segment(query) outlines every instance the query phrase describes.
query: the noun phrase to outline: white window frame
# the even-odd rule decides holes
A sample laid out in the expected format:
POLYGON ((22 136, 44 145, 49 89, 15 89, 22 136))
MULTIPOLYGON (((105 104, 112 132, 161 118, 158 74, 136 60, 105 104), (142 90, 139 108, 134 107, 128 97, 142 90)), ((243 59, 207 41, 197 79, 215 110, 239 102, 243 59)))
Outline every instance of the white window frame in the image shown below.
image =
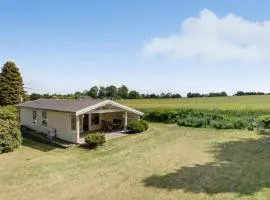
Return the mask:
POLYGON ((32 110, 32 122, 35 126, 37 123, 37 110, 32 110), (35 116, 35 118, 33 117, 35 116), (34 114, 35 112, 35 115, 34 114))
POLYGON ((42 111, 42 124, 45 128, 46 127, 48 126, 47 117, 47 111, 42 111), (46 113, 45 115, 44 117, 44 113, 46 113), (44 122, 45 122, 45 123, 44 124, 44 122))
POLYGON ((76 131, 76 122, 77 124, 76 119, 76 115, 74 114, 70 114, 70 127, 69 127, 71 131, 76 131), (73 128, 73 121, 74 119, 74 123, 75 123, 73 128))

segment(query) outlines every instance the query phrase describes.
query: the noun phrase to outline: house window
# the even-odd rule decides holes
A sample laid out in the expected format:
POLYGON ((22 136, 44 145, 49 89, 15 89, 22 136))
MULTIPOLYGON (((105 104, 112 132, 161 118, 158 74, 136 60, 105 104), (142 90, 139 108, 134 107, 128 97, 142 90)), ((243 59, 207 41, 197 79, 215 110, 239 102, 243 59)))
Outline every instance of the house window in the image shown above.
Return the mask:
POLYGON ((42 125, 46 127, 47 127, 47 112, 43 111, 42 114, 42 125))
POLYGON ((32 116, 33 124, 36 124, 37 122, 37 111, 33 110, 32 112, 32 116))
POLYGON ((75 115, 71 115, 71 130, 76 130, 76 116, 75 115))
POLYGON ((97 113, 93 114, 91 116, 91 125, 98 125, 99 123, 99 114, 97 113))

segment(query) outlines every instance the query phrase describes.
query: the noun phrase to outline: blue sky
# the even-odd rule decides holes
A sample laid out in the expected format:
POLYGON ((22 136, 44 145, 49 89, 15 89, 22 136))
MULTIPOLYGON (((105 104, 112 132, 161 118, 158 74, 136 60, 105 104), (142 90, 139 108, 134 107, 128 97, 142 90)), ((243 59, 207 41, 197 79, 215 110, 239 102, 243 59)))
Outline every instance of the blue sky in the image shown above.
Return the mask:
POLYGON ((80 0, 68 1, 59 0, 55 1, 13 0, 8 1, 0 0, 0 22, 1 26, 0 37, 0 62, 2 66, 8 59, 14 61, 20 69, 29 92, 52 93, 65 93, 88 89, 94 85, 126 85, 130 88, 146 93, 155 92, 177 92, 185 95, 188 91, 199 92, 225 91, 231 94, 237 90, 270 92, 270 32, 270 2, 265 0, 256 1, 252 0, 243 1, 228 0, 224 1, 204 0, 190 1, 168 0, 109 1, 95 0, 84 1, 80 0))

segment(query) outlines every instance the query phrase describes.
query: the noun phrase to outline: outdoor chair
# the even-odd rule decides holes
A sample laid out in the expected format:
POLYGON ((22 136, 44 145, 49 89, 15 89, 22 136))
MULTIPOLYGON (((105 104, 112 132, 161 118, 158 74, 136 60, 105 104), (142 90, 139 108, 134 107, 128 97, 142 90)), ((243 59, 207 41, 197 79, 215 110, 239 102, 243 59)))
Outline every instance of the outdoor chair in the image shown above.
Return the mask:
POLYGON ((101 120, 101 127, 102 131, 107 132, 111 132, 113 130, 113 126, 112 126, 111 122, 103 120, 101 120))
POLYGON ((113 130, 118 130, 116 131, 120 130, 121 124, 122 124, 122 120, 117 119, 113 119, 113 124, 112 122, 113 128, 113 130))

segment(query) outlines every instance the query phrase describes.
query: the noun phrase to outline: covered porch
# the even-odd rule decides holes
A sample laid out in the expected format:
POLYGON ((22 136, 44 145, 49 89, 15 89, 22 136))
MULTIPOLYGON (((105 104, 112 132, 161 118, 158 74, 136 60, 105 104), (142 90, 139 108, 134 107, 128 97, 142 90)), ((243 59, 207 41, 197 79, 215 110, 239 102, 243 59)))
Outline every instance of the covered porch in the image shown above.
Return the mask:
POLYGON ((104 132, 107 140, 109 139, 123 136, 126 130, 127 125, 132 121, 137 120, 141 117, 137 114, 124 109, 122 109, 112 105, 107 105, 90 111, 86 111, 81 113, 76 117, 76 121, 77 139, 78 143, 83 143, 85 135, 92 132, 98 132, 96 131, 104 132))

